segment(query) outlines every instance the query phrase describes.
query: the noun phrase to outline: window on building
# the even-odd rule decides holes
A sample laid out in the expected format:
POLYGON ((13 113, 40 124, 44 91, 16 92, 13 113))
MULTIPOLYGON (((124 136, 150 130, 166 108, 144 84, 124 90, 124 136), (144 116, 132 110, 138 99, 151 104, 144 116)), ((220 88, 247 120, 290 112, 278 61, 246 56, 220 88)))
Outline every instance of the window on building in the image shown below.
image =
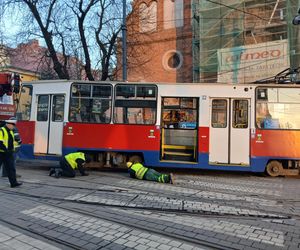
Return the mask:
POLYGON ((265 87, 261 88, 256 88, 256 127, 264 129, 288 129, 286 130, 300 129, 300 118, 298 114, 300 113, 300 88, 268 88, 265 87))
POLYGON ((145 32, 152 32, 156 30, 157 28, 157 2, 153 1, 148 6, 144 3, 142 3, 139 7, 139 16, 140 32, 144 33, 145 32))
POLYGON ((162 60, 163 67, 167 70, 173 71, 174 70, 178 70, 176 69, 182 68, 181 67, 183 63, 183 58, 182 54, 179 51, 171 50, 165 53, 162 60))
POLYGON ((118 84, 115 88, 115 94, 114 117, 114 123, 131 124, 155 124, 156 119, 157 99, 157 89, 155 85, 145 85, 141 84, 135 85, 126 85, 118 84))
POLYGON ((164 29, 168 29, 178 27, 182 27, 184 24, 184 11, 183 0, 165 0, 163 1, 164 5, 164 29))
POLYGON ((108 85, 96 84, 73 84, 71 88, 72 89, 72 93, 70 101, 70 105, 69 120, 73 122, 103 123, 110 123, 111 119, 111 113, 112 91, 112 86, 107 84, 108 85))
POLYGON ((32 86, 27 86, 23 85, 22 87, 18 105, 17 109, 16 116, 18 120, 29 120, 30 118, 31 112, 32 94, 32 86))

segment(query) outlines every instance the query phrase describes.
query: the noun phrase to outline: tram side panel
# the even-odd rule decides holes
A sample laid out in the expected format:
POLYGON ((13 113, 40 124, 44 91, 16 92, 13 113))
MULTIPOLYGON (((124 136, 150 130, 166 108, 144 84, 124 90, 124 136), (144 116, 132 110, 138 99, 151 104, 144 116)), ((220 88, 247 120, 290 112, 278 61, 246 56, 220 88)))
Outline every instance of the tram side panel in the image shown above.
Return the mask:
POLYGON ((95 152, 117 152, 131 154, 133 155, 139 153, 144 156, 145 164, 148 165, 153 165, 153 159, 159 159, 159 147, 160 135, 159 130, 153 125, 141 126, 143 125, 132 125, 110 124, 94 124, 74 123, 68 122, 64 128, 63 145, 63 154, 65 154, 79 150, 95 152))
POLYGON ((34 158, 34 154, 33 150, 34 144, 35 124, 35 122, 33 121, 18 121, 18 124, 17 124, 19 132, 21 136, 22 142, 21 149, 19 153, 19 157, 23 159, 32 159, 34 158))

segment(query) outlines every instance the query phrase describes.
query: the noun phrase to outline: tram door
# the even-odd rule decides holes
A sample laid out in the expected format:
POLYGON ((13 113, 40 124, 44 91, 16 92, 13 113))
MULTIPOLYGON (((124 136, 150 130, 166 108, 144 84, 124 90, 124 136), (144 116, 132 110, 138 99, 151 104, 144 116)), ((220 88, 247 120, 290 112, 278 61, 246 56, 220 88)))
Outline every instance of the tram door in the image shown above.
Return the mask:
POLYGON ((210 119, 209 152, 209 164, 216 164, 249 165, 250 157, 250 131, 249 127, 250 121, 250 100, 246 99, 241 99, 223 98, 210 100, 210 119))
POLYGON ((65 95, 61 94, 55 94, 53 95, 38 95, 37 98, 36 123, 35 127, 34 148, 34 154, 46 154, 61 155, 62 153, 63 122, 64 118, 65 95))
POLYGON ((198 98, 168 97, 163 97, 162 100, 161 133, 161 160, 166 161, 173 161, 196 162, 198 157, 197 153, 198 129, 198 106, 199 101, 198 98))

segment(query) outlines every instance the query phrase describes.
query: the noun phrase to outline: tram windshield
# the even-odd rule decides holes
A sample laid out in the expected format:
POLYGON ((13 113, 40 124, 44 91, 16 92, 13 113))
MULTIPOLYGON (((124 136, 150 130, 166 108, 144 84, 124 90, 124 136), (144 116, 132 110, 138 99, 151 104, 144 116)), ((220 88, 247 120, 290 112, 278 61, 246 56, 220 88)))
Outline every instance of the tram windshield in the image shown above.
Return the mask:
POLYGON ((19 96, 19 100, 17 108, 16 116, 18 120, 25 120, 25 121, 30 119, 31 110, 32 96, 32 86, 27 86, 23 85, 19 96))
POLYGON ((299 115, 300 111, 300 88, 273 88, 259 87, 256 91, 256 124, 258 128, 267 129, 284 129, 289 130, 300 129, 300 119, 299 115))

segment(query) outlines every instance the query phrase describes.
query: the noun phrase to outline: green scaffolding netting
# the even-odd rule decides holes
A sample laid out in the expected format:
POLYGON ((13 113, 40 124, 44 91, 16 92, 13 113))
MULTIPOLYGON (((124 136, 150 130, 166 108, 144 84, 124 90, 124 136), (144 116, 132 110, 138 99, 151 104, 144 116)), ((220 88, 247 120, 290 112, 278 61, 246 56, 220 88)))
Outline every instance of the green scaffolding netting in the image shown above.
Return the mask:
POLYGON ((300 61, 299 54, 300 50, 299 37, 300 26, 293 26, 292 21, 293 17, 297 14, 300 4, 300 0, 289 0, 285 1, 281 0, 215 0, 211 1, 207 0, 193 0, 192 4, 193 22, 193 74, 194 82, 204 81, 211 82, 219 81, 246 82, 252 81, 257 77, 267 77, 284 68, 289 67, 295 68, 300 66, 300 61), (251 73, 254 70, 255 74, 251 73))

